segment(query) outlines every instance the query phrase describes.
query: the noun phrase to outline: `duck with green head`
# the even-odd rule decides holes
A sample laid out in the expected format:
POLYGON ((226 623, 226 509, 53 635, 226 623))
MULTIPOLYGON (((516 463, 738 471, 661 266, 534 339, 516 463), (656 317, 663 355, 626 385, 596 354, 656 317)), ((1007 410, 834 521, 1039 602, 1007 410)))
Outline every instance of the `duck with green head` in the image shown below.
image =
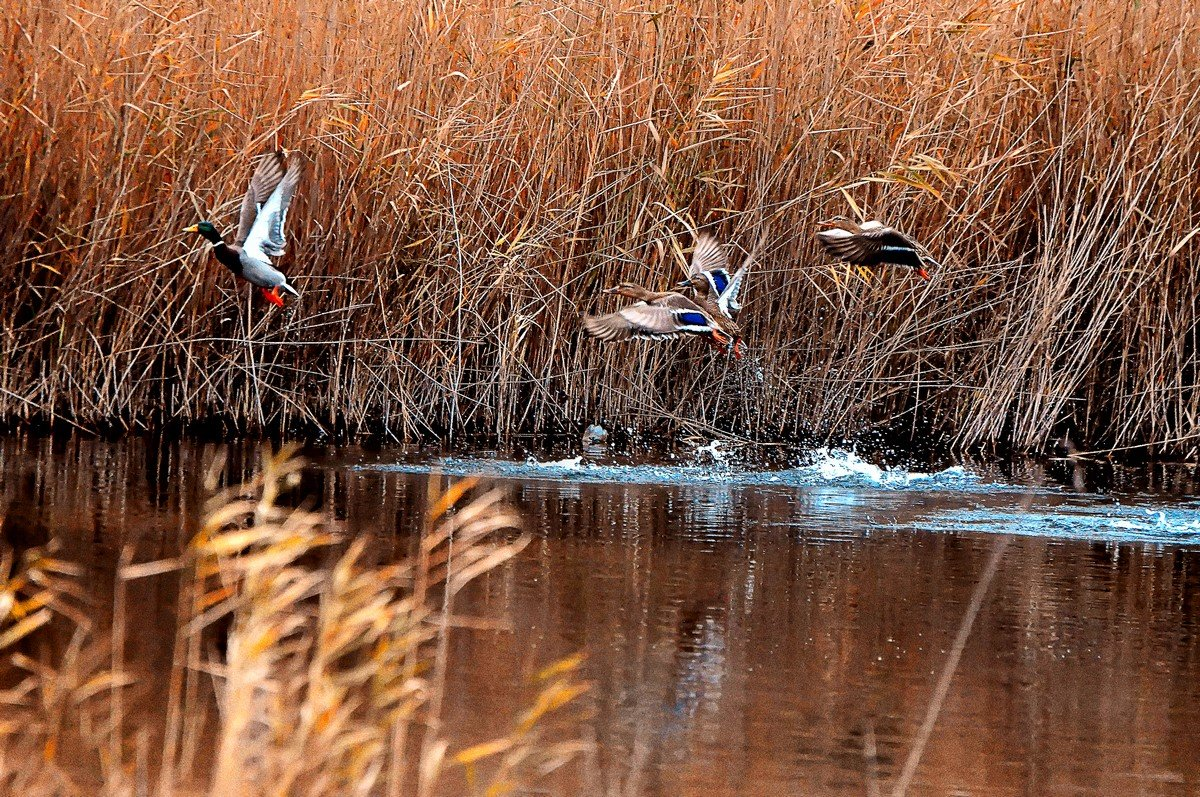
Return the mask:
POLYGON ((236 275, 258 287, 267 301, 279 307, 284 307, 281 290, 298 297, 299 293, 288 282, 286 276, 273 265, 271 258, 282 256, 286 247, 284 229, 288 208, 296 192, 303 165, 299 155, 282 148, 263 156, 253 175, 241 208, 238 228, 234 243, 229 244, 211 221, 205 220, 186 228, 184 232, 197 233, 210 242, 215 259, 236 275))

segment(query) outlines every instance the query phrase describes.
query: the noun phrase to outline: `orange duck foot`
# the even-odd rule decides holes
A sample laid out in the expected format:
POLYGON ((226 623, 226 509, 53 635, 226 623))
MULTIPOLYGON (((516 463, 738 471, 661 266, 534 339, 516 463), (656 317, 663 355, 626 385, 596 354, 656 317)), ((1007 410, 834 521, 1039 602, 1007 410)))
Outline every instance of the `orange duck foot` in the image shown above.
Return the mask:
POLYGON ((259 288, 263 296, 268 302, 281 308, 285 306, 283 299, 280 296, 278 286, 269 290, 265 288, 259 288))
POLYGON ((731 338, 723 333, 714 331, 712 335, 706 339, 709 345, 725 354, 732 354, 735 359, 741 359, 743 355, 742 348, 742 342, 740 338, 731 338))

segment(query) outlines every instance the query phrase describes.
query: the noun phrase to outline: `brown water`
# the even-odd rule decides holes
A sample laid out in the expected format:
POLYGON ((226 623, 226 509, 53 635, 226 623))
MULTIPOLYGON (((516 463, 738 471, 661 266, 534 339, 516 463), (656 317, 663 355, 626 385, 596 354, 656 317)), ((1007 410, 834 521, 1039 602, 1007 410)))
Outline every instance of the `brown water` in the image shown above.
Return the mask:
MULTIPOLYGON (((1056 488, 1022 489, 982 483, 958 470, 923 478, 901 471, 880 473, 846 454, 818 456, 816 466, 765 474, 731 468, 554 466, 461 459, 439 463, 447 473, 487 471, 509 484, 536 538, 517 560, 489 575, 464 612, 507 622, 509 631, 458 631, 453 639, 448 732, 465 743, 492 737, 529 701, 528 676, 552 660, 583 649, 592 689, 587 733, 598 743, 574 793, 636 795, 888 795, 908 758, 987 561, 1004 546, 907 793, 926 795, 1200 795, 1200 507, 1189 498, 1164 495, 1073 495, 1056 488)), ((86 586, 103 601, 111 586, 118 550, 133 544, 138 561, 169 556, 191 536, 203 496, 199 478, 215 447, 81 441, 24 443, 0 440, 0 502, 6 540, 20 547, 59 537, 66 557, 86 565, 86 586)), ((420 456, 351 450, 326 453, 304 484, 352 532, 374 535, 382 546, 406 550, 431 477, 420 456)), ((149 672, 170 656, 174 581, 146 579, 132 596, 139 611, 130 653, 149 672)), ((233 450, 234 469, 253 468, 253 450, 233 450)))

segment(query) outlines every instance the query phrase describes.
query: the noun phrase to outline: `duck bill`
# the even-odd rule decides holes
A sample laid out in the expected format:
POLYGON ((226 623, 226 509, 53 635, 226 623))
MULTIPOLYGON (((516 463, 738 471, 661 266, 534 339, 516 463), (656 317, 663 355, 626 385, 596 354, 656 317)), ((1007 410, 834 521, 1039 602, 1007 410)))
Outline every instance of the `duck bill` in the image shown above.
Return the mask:
POLYGON ((194 224, 181 231, 187 233, 199 233, 198 225, 194 224))

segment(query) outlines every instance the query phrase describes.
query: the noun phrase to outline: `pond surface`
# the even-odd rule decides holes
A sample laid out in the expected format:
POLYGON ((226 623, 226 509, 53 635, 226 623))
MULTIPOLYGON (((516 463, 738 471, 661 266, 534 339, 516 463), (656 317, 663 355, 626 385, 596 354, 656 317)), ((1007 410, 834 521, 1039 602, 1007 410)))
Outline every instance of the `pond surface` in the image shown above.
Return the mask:
MULTIPOLYGON (((591 683, 589 728, 597 752, 586 765, 587 788, 547 792, 629 795, 876 795, 911 777, 908 795, 1200 795, 1200 502, 1162 485, 1191 486, 1191 474, 1128 481, 1154 489, 1098 495, 1047 484, 1029 486, 961 466, 927 474, 877 468, 843 451, 816 451, 794 467, 765 471, 731 465, 712 447, 694 464, 617 464, 603 458, 516 462, 393 451, 333 450, 319 453, 303 486, 350 531, 405 552, 418 525, 428 480, 480 472, 508 485, 535 539, 516 560, 487 576, 461 611, 505 623, 506 630, 465 630, 453 636, 448 732, 465 743, 491 738, 528 704, 530 676, 551 661, 582 649, 591 683)), ((24 547, 59 537, 63 555, 86 566, 85 586, 104 602, 121 548, 132 545, 138 561, 171 556, 192 536, 203 500, 202 474, 217 448, 189 443, 0 440, 0 511, 8 543, 24 547)), ((175 581, 146 579, 131 597, 140 612, 130 647, 148 672, 171 657, 175 581)), ((248 473, 255 464, 250 446, 231 450, 232 468, 248 473)))

